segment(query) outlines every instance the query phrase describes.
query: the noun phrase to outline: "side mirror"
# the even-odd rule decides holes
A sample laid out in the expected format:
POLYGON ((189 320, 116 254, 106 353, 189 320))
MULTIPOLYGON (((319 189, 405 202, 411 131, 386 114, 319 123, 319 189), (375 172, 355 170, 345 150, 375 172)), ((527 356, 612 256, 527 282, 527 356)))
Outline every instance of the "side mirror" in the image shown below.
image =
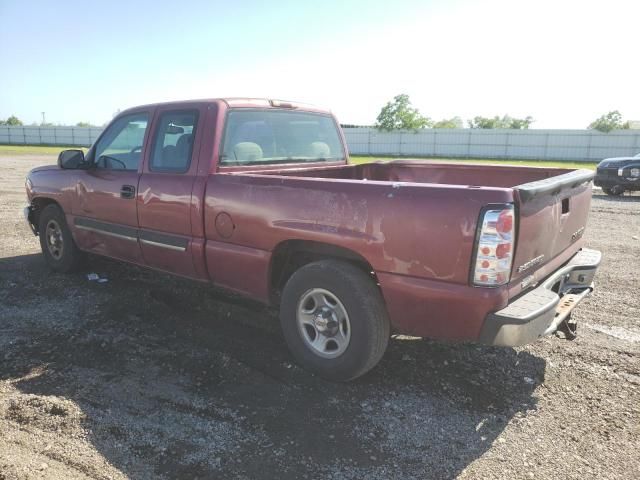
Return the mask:
POLYGON ((83 164, 85 160, 84 153, 82 150, 71 149, 69 150, 65 150, 60 153, 58 159, 58 166, 63 169, 77 169, 83 164))

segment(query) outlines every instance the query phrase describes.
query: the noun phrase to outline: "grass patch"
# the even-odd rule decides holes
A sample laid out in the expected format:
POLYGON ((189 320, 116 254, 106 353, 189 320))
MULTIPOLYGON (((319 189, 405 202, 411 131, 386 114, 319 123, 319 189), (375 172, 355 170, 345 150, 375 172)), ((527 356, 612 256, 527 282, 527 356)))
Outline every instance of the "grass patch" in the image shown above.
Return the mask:
POLYGON ((445 158, 415 158, 393 157, 357 156, 350 156, 350 163, 357 164, 367 163, 375 161, 387 161, 403 159, 406 160, 427 160, 435 162, 456 163, 485 164, 494 164, 556 168, 580 169, 579 168, 595 170, 598 162, 582 162, 560 161, 532 160, 496 159, 467 159, 445 158))
POLYGON ((0 156, 17 155, 43 155, 47 154, 54 155, 58 155, 62 150, 69 149, 82 149, 86 151, 87 149, 82 147, 58 145, 54 146, 30 145, 0 145, 0 156))

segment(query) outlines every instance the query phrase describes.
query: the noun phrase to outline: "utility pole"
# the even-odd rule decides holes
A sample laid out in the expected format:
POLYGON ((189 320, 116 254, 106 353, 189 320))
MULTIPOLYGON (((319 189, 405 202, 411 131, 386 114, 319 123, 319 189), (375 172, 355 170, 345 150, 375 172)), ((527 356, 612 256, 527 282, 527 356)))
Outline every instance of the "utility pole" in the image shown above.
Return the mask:
POLYGON ((45 111, 41 112, 42 116, 42 124, 43 126, 46 122, 45 121, 45 112, 43 112, 45 111))

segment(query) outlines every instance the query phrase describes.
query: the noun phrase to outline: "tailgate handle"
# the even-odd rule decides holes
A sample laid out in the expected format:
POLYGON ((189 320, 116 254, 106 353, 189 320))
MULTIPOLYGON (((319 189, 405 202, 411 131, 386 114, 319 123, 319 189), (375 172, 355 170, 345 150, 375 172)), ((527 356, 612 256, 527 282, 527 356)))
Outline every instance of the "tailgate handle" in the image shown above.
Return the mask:
POLYGON ((564 215, 569 213, 570 207, 570 199, 568 198, 564 198, 562 201, 562 214, 564 215))

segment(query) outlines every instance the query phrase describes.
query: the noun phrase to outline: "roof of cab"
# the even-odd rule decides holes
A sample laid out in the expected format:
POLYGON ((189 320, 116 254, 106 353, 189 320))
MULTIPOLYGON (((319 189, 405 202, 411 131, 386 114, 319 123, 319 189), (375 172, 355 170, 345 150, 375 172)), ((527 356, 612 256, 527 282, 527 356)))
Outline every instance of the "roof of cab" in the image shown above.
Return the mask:
POLYGON ((165 102, 161 102, 137 106, 126 109, 122 113, 132 110, 136 110, 144 108, 175 105, 178 106, 185 103, 223 103, 229 108, 270 108, 299 110, 330 114, 330 110, 321 108, 310 104, 300 102, 272 99, 244 97, 229 97, 225 98, 197 99, 165 102))

